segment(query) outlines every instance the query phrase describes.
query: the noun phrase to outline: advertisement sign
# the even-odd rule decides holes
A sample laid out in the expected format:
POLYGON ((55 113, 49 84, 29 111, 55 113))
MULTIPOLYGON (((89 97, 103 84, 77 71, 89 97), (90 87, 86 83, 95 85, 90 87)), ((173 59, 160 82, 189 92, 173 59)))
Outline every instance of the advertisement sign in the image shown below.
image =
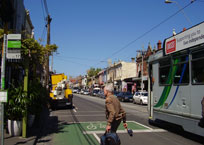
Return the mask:
POLYGON ((178 51, 184 50, 184 49, 188 48, 204 43, 204 22, 191 28, 187 30, 169 38, 165 40, 164 52, 165 54, 166 55, 177 52, 178 51))
POLYGON ((6 58, 9 59, 21 59, 21 49, 20 51, 21 45, 21 34, 8 34, 7 37, 7 49, 6 58))

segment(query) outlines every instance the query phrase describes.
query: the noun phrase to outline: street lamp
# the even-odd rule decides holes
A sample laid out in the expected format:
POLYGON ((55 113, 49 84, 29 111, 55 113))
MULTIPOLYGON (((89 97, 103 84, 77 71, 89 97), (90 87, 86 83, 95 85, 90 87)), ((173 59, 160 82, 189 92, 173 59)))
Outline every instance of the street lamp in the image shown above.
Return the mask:
MULTIPOLYGON (((165 3, 168 4, 174 3, 178 6, 179 10, 181 10, 184 16, 190 25, 192 26, 192 22, 191 21, 187 16, 183 10, 183 8, 179 5, 177 1, 165 0, 165 3)), ((191 3, 195 2, 193 1, 195 0, 191 0, 191 3)))

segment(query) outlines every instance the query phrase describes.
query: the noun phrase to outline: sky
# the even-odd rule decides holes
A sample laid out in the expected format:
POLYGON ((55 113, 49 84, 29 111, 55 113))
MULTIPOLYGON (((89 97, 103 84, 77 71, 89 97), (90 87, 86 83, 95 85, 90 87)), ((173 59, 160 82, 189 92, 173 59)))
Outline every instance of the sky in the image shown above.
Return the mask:
MULTIPOLYGON (((58 73, 64 73, 69 76, 75 77, 81 75, 85 75, 90 67, 99 68, 106 68, 108 59, 112 59, 112 62, 120 60, 130 62, 132 57, 136 57, 137 50, 147 50, 148 44, 149 44, 154 48, 160 39, 162 43, 167 38, 172 36, 173 29, 178 33, 182 31, 184 27, 188 29, 189 28, 204 21, 203 9, 204 5, 204 0, 197 0, 191 3, 191 0, 178 0, 175 2, 167 5, 164 0, 47 0, 48 11, 52 19, 51 24, 51 44, 56 44, 58 48, 57 52, 53 54, 54 69, 58 73), (187 6, 187 7, 178 13, 179 9, 184 7, 187 6)), ((37 40, 42 39, 42 45, 46 45, 46 38, 47 32, 45 28, 45 21, 46 13, 42 6, 42 0, 24 0, 25 8, 29 10, 32 22, 34 26, 35 38, 37 40)))

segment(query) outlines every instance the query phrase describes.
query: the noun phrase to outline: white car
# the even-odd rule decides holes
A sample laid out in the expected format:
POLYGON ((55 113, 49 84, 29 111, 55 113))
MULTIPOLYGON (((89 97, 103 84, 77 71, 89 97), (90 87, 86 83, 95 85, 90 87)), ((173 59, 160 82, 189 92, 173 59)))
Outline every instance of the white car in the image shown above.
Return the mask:
POLYGON ((146 92, 135 92, 134 96, 133 97, 133 101, 134 105, 136 103, 142 104, 140 105, 147 104, 148 104, 148 93, 146 92))
POLYGON ((87 90, 86 90, 82 93, 85 95, 89 95, 89 91, 87 90))

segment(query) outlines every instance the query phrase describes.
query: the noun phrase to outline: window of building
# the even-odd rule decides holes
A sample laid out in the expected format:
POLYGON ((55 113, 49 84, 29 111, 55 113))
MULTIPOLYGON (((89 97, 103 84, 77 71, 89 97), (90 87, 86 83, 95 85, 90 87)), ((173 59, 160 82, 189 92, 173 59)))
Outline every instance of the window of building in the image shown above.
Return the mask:
POLYGON ((177 56, 173 58, 173 70, 172 68, 173 81, 174 85, 184 85, 189 83, 189 57, 186 53, 186 55, 177 56))
POLYGON ((170 68, 171 70, 171 59, 169 58, 164 59, 160 60, 159 65, 159 84, 162 85, 169 85, 170 83, 168 78, 171 77, 170 68))
POLYGON ((192 70, 192 84, 202 84, 203 86, 204 82, 204 50, 200 50, 202 51, 197 51, 192 53, 192 60, 191 65, 192 67, 191 66, 192 70))

